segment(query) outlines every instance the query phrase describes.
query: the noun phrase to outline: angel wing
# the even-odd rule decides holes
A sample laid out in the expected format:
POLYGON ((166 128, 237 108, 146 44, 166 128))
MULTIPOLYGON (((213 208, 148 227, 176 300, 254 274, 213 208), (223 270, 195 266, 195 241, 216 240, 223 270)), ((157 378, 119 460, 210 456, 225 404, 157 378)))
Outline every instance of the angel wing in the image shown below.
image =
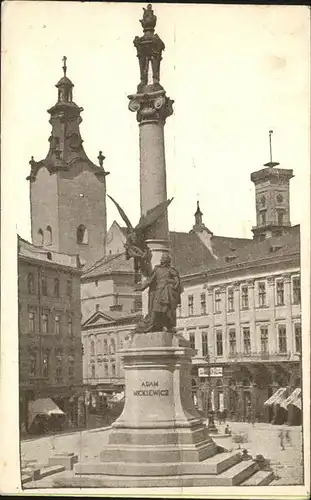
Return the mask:
POLYGON ((173 200, 173 198, 171 198, 166 201, 161 203, 152 209, 148 210, 146 214, 142 216, 138 224, 135 228, 136 229, 142 230, 153 224, 165 211, 173 200))
POLYGON ((115 205, 118 210, 119 213, 121 217, 127 226, 129 230, 133 230, 133 227, 129 219, 122 208, 121 207, 111 196, 107 194, 107 195, 112 201, 115 205))

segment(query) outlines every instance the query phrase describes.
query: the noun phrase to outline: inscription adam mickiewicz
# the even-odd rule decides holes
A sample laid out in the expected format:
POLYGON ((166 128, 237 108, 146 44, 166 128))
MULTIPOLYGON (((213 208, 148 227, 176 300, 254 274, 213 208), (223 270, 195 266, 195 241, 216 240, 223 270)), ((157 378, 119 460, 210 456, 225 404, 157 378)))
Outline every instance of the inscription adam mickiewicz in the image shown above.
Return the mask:
POLYGON ((133 393, 134 396, 167 396, 170 394, 169 393, 168 389, 162 389, 158 388, 159 386, 159 382, 157 381, 150 381, 152 382, 146 381, 148 382, 142 382, 141 387, 145 389, 134 390, 133 393))

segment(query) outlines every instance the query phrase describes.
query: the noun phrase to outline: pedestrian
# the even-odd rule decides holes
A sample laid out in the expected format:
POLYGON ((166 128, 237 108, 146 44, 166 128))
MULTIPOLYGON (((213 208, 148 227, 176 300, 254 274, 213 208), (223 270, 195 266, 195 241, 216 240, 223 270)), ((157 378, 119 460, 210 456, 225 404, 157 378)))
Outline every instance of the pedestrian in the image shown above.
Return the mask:
POLYGON ((280 440, 280 442, 281 450, 285 450, 284 443, 284 430, 282 429, 279 434, 280 440))
POLYGON ((290 446, 292 445, 291 434, 289 430, 286 430, 285 435, 285 439, 288 445, 290 446))

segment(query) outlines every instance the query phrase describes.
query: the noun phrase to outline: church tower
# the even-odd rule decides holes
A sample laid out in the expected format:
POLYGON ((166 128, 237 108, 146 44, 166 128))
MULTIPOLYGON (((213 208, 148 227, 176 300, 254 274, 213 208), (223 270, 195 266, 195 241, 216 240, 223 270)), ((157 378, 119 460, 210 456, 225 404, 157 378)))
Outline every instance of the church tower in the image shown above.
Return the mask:
POLYGON ((30 182, 31 223, 32 240, 35 245, 42 245, 58 252, 70 254, 79 254, 81 262, 87 268, 104 255, 107 228, 106 221, 106 173, 103 167, 104 157, 100 151, 98 158, 99 165, 93 164, 85 153, 79 127, 82 120, 80 113, 84 110, 73 101, 73 82, 66 76, 67 70, 66 57, 63 57, 63 76, 56 85, 58 92, 57 103, 48 110, 52 130, 49 139, 50 144, 48 154, 44 160, 36 161, 32 157, 30 162, 31 170, 27 178, 30 182))
POLYGON ((254 235, 254 239, 261 241, 272 236, 280 236, 291 227, 290 216, 290 180, 293 176, 293 170, 278 168, 279 163, 272 161, 272 155, 271 136, 273 132, 271 129, 269 132, 270 152, 270 161, 264 165, 265 168, 251 174, 251 180, 255 185, 256 211, 257 224, 252 230, 254 235))

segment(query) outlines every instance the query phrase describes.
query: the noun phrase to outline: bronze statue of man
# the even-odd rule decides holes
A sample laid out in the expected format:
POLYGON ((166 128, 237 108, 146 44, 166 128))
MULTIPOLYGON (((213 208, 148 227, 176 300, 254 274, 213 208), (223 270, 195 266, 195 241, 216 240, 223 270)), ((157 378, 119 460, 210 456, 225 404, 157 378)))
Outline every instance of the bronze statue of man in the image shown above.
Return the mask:
POLYGON ((136 286, 136 290, 144 290, 149 287, 149 298, 148 315, 142 322, 137 325, 136 332, 142 332, 161 331, 165 330, 169 331, 173 331, 176 326, 176 311, 181 299, 181 283, 178 271, 175 267, 171 266, 171 258, 168 253, 163 253, 161 259, 160 265, 155 266, 151 276, 143 283, 136 286))

